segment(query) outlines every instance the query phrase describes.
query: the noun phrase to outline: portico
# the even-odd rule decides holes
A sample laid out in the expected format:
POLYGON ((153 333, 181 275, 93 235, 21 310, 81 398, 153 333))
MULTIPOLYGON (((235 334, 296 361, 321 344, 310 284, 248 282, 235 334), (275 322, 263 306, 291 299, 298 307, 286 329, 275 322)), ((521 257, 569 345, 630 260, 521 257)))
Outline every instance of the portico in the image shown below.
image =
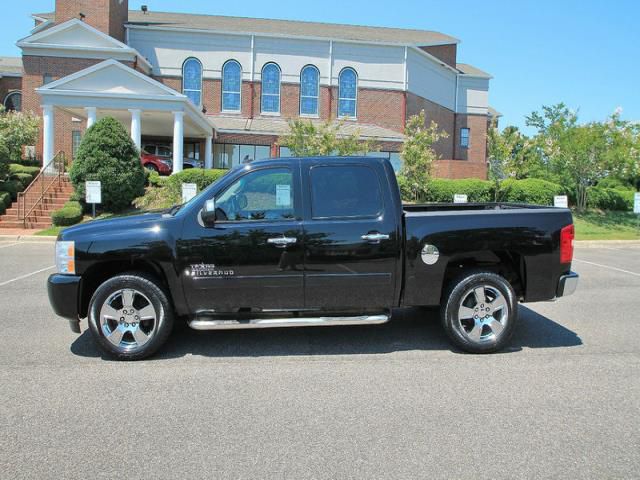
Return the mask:
POLYGON ((36 89, 42 100, 43 124, 43 164, 47 165, 55 154, 55 132, 54 109, 62 109, 76 118, 85 120, 88 129, 99 119, 108 116, 118 119, 128 130, 135 145, 141 149, 143 135, 158 137, 170 137, 173 141, 173 173, 183 170, 183 147, 185 137, 205 141, 205 165, 209 168, 213 167, 212 146, 214 133, 210 123, 202 112, 189 101, 187 97, 116 60, 107 60, 98 64, 36 89))

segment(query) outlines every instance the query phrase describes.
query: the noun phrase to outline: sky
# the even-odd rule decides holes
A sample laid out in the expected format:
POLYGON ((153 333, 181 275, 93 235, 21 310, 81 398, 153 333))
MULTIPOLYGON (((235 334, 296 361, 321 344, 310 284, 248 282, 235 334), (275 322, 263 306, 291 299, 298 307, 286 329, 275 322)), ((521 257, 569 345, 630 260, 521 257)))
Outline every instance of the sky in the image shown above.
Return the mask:
MULTIPOLYGON (((563 102, 578 112, 582 121, 603 120, 615 110, 621 107, 623 119, 640 121, 640 1, 636 0, 570 0, 506 1, 396 0, 383 2, 378 0, 266 1, 246 0, 234 2, 219 2, 208 0, 129 0, 130 9, 136 9, 145 3, 150 10, 300 20, 434 30, 453 36, 461 40, 458 49, 458 62, 471 63, 494 76, 490 84, 490 104, 503 115, 500 126, 515 125, 529 132, 525 125, 525 116, 545 105, 563 102)), ((30 13, 54 10, 55 0, 25 0, 12 3, 11 22, 4 21, 0 34, 0 56, 21 55, 15 41, 28 35, 33 25, 30 13)))

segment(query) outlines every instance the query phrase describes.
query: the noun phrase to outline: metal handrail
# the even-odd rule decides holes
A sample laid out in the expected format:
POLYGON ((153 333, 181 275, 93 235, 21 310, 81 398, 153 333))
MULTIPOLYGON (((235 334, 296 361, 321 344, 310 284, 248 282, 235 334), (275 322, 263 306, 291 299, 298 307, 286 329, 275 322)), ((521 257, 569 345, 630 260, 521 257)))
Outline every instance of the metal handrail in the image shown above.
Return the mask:
POLYGON ((43 200, 45 195, 54 184, 61 185, 62 175, 64 174, 66 165, 64 152, 60 151, 45 165, 32 181, 26 189, 18 194, 18 218, 23 221, 23 226, 26 227, 27 219, 31 214, 40 204, 43 200), (40 194, 27 213, 27 195, 37 188, 38 182, 40 185, 40 194), (51 182, 45 187, 45 183, 46 177, 52 167, 54 172, 51 182))

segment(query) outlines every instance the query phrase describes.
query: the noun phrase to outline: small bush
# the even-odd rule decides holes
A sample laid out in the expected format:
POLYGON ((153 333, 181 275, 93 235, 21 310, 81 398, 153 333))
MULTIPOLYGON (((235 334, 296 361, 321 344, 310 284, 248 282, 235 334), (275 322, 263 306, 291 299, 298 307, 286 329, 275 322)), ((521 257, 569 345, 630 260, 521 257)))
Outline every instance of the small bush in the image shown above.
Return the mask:
POLYGON ((565 190, 561 185, 541 179, 530 178, 521 180, 509 179, 503 181, 500 187, 499 198, 500 201, 541 205, 554 205, 554 196, 559 195, 566 194, 565 190))
POLYGON ((596 187, 591 187, 587 189, 587 206, 590 208, 594 208, 604 210, 629 211, 633 209, 634 197, 634 191, 630 190, 596 187))
POLYGON ((147 170, 149 173, 147 180, 147 184, 150 186, 154 187, 158 187, 166 185, 167 181, 168 181, 169 177, 160 176, 160 174, 159 173, 155 171, 151 171, 147 170))
POLYGON ((195 183, 198 187, 198 193, 227 173, 229 170, 213 169, 199 169, 191 168, 170 176, 166 182, 166 187, 168 191, 168 197, 175 203, 180 203, 182 196, 182 183, 195 183))
POLYGON ((2 205, 7 208, 11 205, 12 201, 11 196, 11 194, 7 192, 0 192, 0 205, 2 205))
POLYGON ((60 209, 52 212, 51 216, 54 226, 70 226, 79 223, 83 217, 82 205, 76 201, 69 201, 60 209))
POLYGON ((424 201, 431 202, 453 202, 454 194, 466 194, 469 202, 490 202, 494 200, 494 187, 492 182, 478 179, 458 179, 454 180, 448 179, 434 179, 427 183, 424 201))
POLYGON ((14 180, 8 180, 0 183, 0 192, 6 192, 10 193, 12 201, 17 201, 17 193, 22 190, 22 185, 18 182, 14 180))
POLYGON ((145 179, 145 173, 140 161, 140 153, 122 124, 112 117, 105 117, 96 122, 85 134, 79 147, 70 171, 70 178, 79 197, 84 200, 85 194, 85 180, 100 180, 102 185, 102 208, 106 211, 116 212, 128 207, 134 199, 144 193, 145 179))
POLYGON ((11 179, 16 181, 22 186, 21 191, 27 188, 32 181, 34 176, 28 173, 16 173, 10 176, 11 179))
POLYGON ((31 174, 34 178, 40 171, 40 167, 34 166, 26 166, 21 164, 15 163, 9 164, 9 171, 11 175, 20 173, 24 173, 31 174))

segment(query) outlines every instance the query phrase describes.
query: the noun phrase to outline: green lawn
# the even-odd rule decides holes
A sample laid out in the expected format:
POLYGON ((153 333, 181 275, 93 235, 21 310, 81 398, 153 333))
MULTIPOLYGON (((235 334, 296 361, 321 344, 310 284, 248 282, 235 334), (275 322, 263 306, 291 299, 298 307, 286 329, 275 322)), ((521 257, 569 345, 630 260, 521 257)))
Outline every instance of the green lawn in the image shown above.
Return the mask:
MULTIPOLYGON (((117 216, 125 216, 134 215, 142 212, 139 209, 131 208, 124 211, 120 212, 116 214, 110 213, 101 213, 96 216, 95 220, 109 218, 117 216)), ((37 236, 56 236, 63 230, 69 227, 59 227, 53 226, 46 229, 39 231, 34 234, 37 236)), ((90 215, 85 215, 82 223, 94 220, 90 215)))
POLYGON ((640 240, 640 217, 630 212, 594 211, 589 211, 581 214, 574 212, 574 222, 576 230, 576 240, 640 240))

